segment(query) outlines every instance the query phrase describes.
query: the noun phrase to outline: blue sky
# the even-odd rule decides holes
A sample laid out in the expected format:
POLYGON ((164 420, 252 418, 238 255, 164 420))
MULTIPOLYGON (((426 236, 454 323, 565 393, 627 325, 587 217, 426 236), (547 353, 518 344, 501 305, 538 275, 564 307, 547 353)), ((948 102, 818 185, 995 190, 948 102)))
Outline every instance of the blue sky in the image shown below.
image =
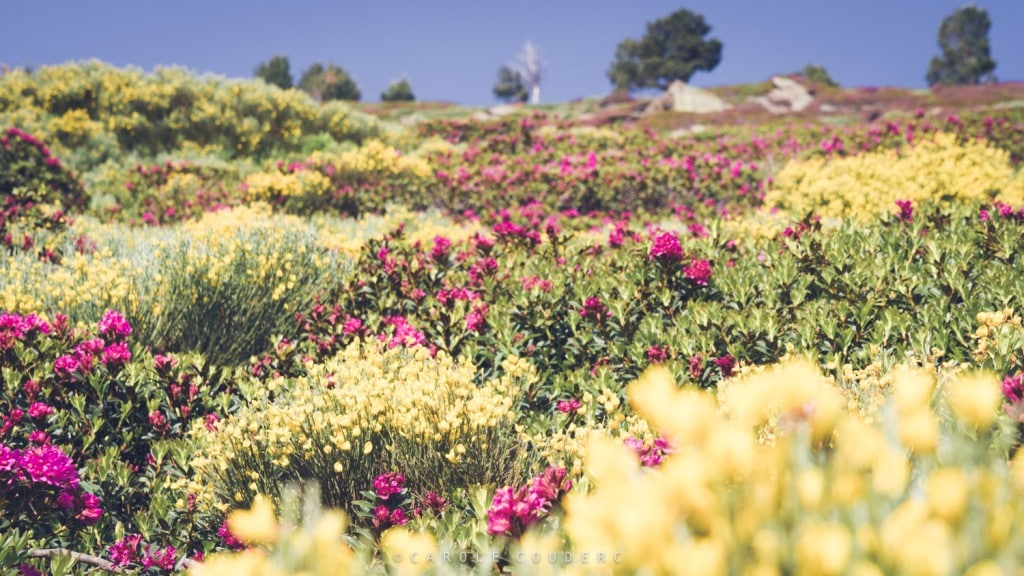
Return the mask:
MULTIPOLYGON (((276 54, 288 54, 295 76, 316 60, 332 60, 350 71, 362 90, 364 101, 375 101, 390 81, 406 75, 419 99, 478 105, 494 103, 491 91, 499 66, 512 62, 527 40, 539 47, 547 71, 541 101, 561 101, 607 93, 611 89, 605 73, 620 40, 642 35, 646 23, 683 7, 703 14, 724 46, 722 62, 712 73, 697 73, 691 82, 703 86, 763 81, 774 74, 796 71, 809 63, 821 64, 844 86, 922 86, 930 58, 938 53, 937 30, 943 18, 965 2, 950 0, 697 0, 682 2, 659 0, 515 0, 308 1, 140 0, 4 0, 0 41, 0 63, 35 66, 95 58, 120 66, 135 65, 148 70, 160 65, 174 65, 231 77, 249 77, 256 64, 276 54)), ((984 0, 973 3, 988 10, 993 23, 990 38, 999 80, 1024 80, 1024 0, 984 0)))

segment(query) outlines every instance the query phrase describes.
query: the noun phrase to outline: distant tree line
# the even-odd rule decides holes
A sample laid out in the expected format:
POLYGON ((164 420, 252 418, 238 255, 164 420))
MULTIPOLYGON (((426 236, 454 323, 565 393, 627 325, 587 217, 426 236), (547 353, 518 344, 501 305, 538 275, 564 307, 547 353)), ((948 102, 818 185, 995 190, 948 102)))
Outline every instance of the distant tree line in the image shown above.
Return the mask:
MULTIPOLYGON (((300 75, 297 84, 293 80, 288 55, 275 55, 267 61, 259 64, 254 71, 255 76, 262 79, 269 84, 285 89, 296 87, 306 92, 314 99, 318 101, 340 100, 359 101, 362 96, 361 90, 348 71, 332 62, 325 63, 315 62, 300 75)), ((391 83, 381 95, 382 101, 414 101, 415 97, 410 82, 404 77, 391 83)))
MULTIPOLYGON (((701 14, 682 9, 647 24, 644 35, 638 39, 627 38, 620 42, 607 72, 608 78, 617 90, 624 92, 653 89, 663 90, 676 79, 686 82, 698 71, 713 71, 721 61, 723 44, 718 38, 708 37, 712 29, 701 14)), ((994 81, 996 62, 991 56, 988 37, 991 21, 986 10, 972 4, 958 9, 944 19, 939 29, 938 42, 942 53, 931 61, 926 77, 929 84, 975 84, 994 81)), ((320 101, 337 99, 359 101, 362 94, 357 84, 347 71, 334 63, 314 62, 294 84, 287 55, 277 55, 257 67, 254 74, 270 84, 286 89, 296 86, 320 101)), ((514 64, 500 67, 492 92, 497 99, 509 102, 539 103, 543 68, 538 49, 528 41, 514 64)), ((411 85, 405 77, 391 83, 381 95, 381 101, 415 101, 411 85)), ((808 65, 798 74, 807 80, 825 86, 839 86, 822 65, 808 65)))

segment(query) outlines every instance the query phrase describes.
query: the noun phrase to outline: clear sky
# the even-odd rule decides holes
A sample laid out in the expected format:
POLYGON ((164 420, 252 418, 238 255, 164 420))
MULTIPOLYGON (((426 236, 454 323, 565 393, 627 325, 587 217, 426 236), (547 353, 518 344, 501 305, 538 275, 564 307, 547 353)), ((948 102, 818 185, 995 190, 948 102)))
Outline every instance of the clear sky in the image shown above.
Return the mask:
MULTIPOLYGON (((691 82, 703 86, 762 81, 777 73, 795 72, 810 62, 824 66, 843 86, 922 86, 930 59, 938 53, 937 30, 943 18, 965 2, 958 0, 625 0, 347 0, 295 0, 290 2, 258 0, 0 0, 0 63, 35 66, 95 58, 120 66, 133 65, 149 70, 158 65, 174 65, 231 77, 248 77, 259 62, 277 54, 288 54, 295 77, 315 60, 332 60, 348 70, 360 85, 364 101, 376 101, 389 82, 405 75, 419 99, 477 105, 494 103, 491 91, 501 65, 511 63, 527 40, 538 46, 547 70, 541 100, 551 102, 605 94, 611 89, 605 73, 621 39, 642 36, 646 23, 683 7, 703 14, 724 46, 722 62, 712 73, 696 73, 691 82)), ((980 0, 973 3, 987 10, 992 20, 991 45, 998 79, 1024 81, 1024 0, 980 0)))

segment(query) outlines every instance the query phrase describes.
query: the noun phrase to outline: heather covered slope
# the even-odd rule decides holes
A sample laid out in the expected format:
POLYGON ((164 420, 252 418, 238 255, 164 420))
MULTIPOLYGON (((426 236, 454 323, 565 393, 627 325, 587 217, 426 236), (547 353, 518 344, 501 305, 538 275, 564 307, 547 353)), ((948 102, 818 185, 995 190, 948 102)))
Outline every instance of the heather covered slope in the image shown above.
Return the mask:
POLYGON ((841 125, 814 111, 743 120, 734 107, 693 135, 689 117, 672 111, 595 126, 595 102, 516 110, 498 118, 455 107, 378 108, 316 104, 297 92, 167 70, 153 75, 92 63, 0 75, 0 531, 0 572, 85 572, 94 566, 154 574, 189 569, 202 573, 707 573, 1000 573, 1024 563, 1020 422, 1024 409, 1024 336, 1017 297, 1024 291, 1024 125, 1011 85, 997 97, 936 92, 855 104, 856 91, 823 91, 815 97, 838 106, 891 107, 870 120, 859 107, 841 125), (74 561, 54 548, 89 554, 74 561))

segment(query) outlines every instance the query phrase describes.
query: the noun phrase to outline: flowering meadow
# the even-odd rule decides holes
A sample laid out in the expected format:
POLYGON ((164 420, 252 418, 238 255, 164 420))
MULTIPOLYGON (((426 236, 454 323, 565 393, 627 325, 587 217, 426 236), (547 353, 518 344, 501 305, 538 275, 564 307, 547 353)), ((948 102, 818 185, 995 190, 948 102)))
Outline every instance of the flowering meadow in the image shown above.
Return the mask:
POLYGON ((1024 290, 1024 108, 1014 107, 898 112, 870 122, 724 127, 676 138, 622 124, 597 127, 530 109, 492 120, 431 119, 396 125, 340 103, 318 105, 298 92, 170 70, 147 74, 91 62, 0 74, 0 573, 391 574, 1019 575, 1024 557, 1024 335, 1020 297, 1024 290))

